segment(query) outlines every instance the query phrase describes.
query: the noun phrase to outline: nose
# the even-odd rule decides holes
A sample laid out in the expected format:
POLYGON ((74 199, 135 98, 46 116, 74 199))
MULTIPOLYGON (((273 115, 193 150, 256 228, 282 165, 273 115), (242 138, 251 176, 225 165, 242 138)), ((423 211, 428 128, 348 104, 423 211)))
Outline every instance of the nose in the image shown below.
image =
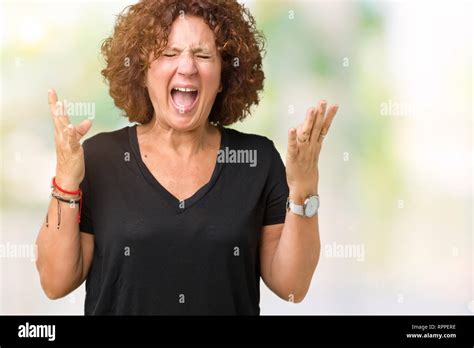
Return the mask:
POLYGON ((178 64, 178 68, 177 70, 178 74, 189 76, 197 73, 197 70, 193 56, 189 53, 184 53, 183 51, 183 53, 179 60, 178 64))

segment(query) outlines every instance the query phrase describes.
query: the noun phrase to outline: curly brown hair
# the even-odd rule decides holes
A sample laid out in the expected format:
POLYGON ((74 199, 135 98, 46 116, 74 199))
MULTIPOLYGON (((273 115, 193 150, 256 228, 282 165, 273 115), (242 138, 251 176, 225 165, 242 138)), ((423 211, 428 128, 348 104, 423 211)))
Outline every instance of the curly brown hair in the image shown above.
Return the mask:
POLYGON ((217 49, 220 53, 222 61, 221 81, 222 91, 217 96, 209 116, 209 121, 218 122, 224 126, 242 120, 249 115, 251 106, 259 103, 259 91, 263 89, 264 73, 262 69, 262 57, 264 53, 264 36, 256 27, 255 21, 249 10, 235 0, 143 0, 136 4, 126 7, 118 17, 114 29, 114 33, 102 43, 101 50, 106 62, 106 67, 101 72, 109 84, 109 92, 117 107, 124 111, 130 122, 147 123, 152 119, 154 110, 144 82, 146 72, 150 65, 150 54, 156 59, 165 49, 172 24, 178 16, 187 15, 201 17, 214 33, 217 49))

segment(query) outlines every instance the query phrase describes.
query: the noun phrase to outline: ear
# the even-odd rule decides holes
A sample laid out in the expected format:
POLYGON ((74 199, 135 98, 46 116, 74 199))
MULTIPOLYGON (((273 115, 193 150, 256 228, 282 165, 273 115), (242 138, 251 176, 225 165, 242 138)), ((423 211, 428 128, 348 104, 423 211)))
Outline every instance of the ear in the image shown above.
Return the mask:
POLYGON ((218 93, 220 93, 223 89, 222 83, 221 83, 218 90, 218 93))

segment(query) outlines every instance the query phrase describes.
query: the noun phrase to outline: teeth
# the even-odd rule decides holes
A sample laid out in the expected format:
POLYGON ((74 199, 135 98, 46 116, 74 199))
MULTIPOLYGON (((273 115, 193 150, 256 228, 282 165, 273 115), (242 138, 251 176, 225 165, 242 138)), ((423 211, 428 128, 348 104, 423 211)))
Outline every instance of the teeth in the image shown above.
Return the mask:
POLYGON ((175 90, 183 92, 196 92, 197 90, 198 89, 190 88, 182 88, 178 87, 176 88, 172 88, 175 90))

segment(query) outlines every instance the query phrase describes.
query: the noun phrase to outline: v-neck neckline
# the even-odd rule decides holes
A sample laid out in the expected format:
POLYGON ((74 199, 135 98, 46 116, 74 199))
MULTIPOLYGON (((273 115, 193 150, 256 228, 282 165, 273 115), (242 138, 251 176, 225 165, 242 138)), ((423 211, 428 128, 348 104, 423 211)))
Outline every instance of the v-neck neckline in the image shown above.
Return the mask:
MULTIPOLYGON (((140 172, 149 184, 155 188, 178 214, 182 213, 190 208, 204 197, 215 185, 223 168, 223 163, 216 160, 213 172, 209 181, 198 189, 192 196, 183 200, 180 200, 166 189, 154 176, 142 159, 138 140, 137 125, 129 126, 129 139, 133 153, 136 157, 140 172)), ((221 133, 220 146, 220 151, 223 151, 227 145, 227 136, 225 128, 219 125, 218 127, 221 133)))

